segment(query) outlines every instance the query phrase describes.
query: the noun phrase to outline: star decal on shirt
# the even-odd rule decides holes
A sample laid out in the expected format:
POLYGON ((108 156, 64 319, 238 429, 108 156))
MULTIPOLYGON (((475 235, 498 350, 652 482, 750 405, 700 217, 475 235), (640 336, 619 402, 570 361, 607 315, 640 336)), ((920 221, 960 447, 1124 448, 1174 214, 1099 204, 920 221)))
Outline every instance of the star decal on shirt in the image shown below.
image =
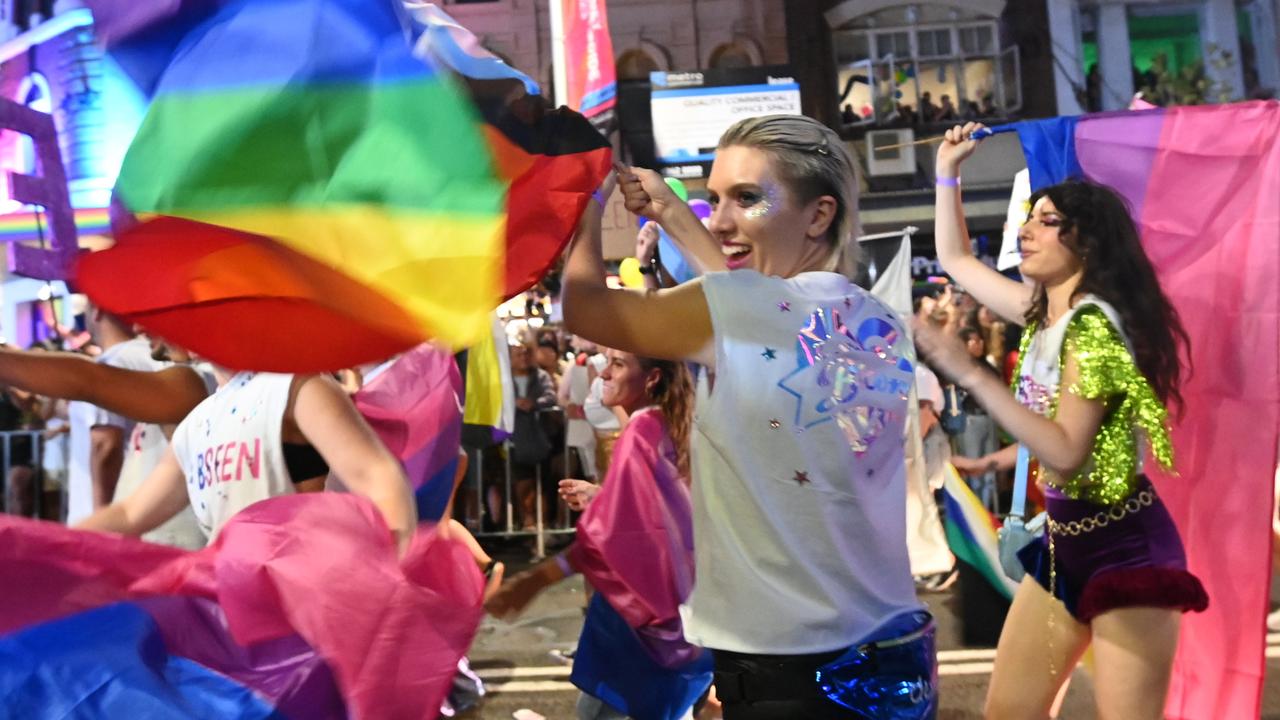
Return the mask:
POLYGON ((791 310, 790 303, 786 301, 783 301, 776 304, 780 312, 790 312, 791 310))
POLYGON ((776 353, 777 351, 773 348, 766 347, 760 355, 766 360, 772 361, 777 359, 776 353))
POLYGON ((862 454, 888 428, 893 426, 909 392, 914 378, 910 343, 896 326, 875 313, 874 304, 861 297, 852 312, 844 314, 833 308, 819 308, 810 315, 806 324, 796 336, 796 368, 779 382, 778 386, 796 399, 795 427, 800 431, 835 419, 855 453, 862 454), (853 328, 846 321, 846 317, 853 318, 853 328), (864 304, 869 312, 862 314, 864 304))
POLYGON ((811 482, 808 477, 808 473, 804 471, 796 470, 793 479, 797 484, 802 486, 810 483, 811 482))

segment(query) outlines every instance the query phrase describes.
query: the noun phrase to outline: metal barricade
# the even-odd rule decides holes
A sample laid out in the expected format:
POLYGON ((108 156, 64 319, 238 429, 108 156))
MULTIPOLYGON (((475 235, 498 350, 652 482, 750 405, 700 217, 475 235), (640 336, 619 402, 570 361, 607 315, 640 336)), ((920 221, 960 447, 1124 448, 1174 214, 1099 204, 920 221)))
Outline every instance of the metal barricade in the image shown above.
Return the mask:
MULTIPOLYGON (((476 537, 505 538, 530 537, 535 539, 534 558, 539 559, 546 557, 546 544, 549 536, 566 535, 575 532, 567 505, 557 499, 558 510, 555 522, 549 527, 544 520, 543 463, 534 466, 534 527, 530 529, 515 528, 515 498, 512 469, 512 441, 509 437, 500 444, 503 466, 502 478, 504 507, 502 529, 484 531, 484 518, 488 510, 484 469, 484 452, 486 448, 465 447, 469 461, 468 472, 474 485, 475 500, 465 521, 476 537)), ((567 477, 570 471, 572 448, 565 442, 562 449, 563 467, 567 477)), ((538 412, 539 419, 548 414, 557 414, 567 422, 563 408, 553 407, 538 412)))
POLYGON ((44 465, 42 461, 45 444, 42 430, 15 430, 0 432, 0 466, 3 470, 0 480, 3 490, 3 509, 5 514, 19 514, 36 518, 42 517, 44 508, 44 465), (26 491, 31 499, 29 512, 23 512, 20 487, 14 485, 19 482, 26 485, 26 491), (26 468, 30 470, 29 476, 22 478, 27 473, 14 473, 17 468, 26 468))

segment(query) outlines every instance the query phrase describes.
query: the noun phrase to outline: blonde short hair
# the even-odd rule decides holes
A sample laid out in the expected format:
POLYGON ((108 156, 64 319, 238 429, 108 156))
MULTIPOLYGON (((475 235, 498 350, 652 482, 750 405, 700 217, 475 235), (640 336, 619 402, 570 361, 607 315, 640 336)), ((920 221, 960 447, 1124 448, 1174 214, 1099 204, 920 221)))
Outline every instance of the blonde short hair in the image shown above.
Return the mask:
POLYGON ((832 246, 832 269, 839 265, 841 271, 851 272, 857 262, 857 178, 854 162, 845 144, 833 130, 810 118, 797 115, 774 115, 743 119, 732 126, 720 137, 718 148, 737 146, 757 148, 770 155, 780 179, 801 203, 806 204, 824 195, 835 197, 837 206, 836 213, 828 233, 828 239, 832 246))

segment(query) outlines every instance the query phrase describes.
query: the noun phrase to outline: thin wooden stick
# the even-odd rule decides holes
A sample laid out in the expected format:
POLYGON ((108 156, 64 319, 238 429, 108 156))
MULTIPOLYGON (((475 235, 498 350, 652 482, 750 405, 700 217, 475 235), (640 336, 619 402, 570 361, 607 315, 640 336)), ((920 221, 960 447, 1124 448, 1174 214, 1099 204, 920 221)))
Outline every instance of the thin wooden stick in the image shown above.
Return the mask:
POLYGON ((944 136, 937 136, 906 143, 902 143, 884 146, 872 146, 871 150, 876 151, 880 151, 898 149, 906 147, 927 144, 943 140, 944 136))

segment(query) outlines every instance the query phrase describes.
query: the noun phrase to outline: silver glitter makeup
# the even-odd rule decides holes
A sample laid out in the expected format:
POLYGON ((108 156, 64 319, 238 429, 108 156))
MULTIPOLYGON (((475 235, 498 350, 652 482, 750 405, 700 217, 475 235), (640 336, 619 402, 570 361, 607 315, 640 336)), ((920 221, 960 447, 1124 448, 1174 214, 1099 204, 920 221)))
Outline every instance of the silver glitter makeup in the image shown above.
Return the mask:
POLYGON ((772 184, 767 184, 762 188, 763 196, 757 203, 744 211, 744 217, 755 220, 769 217, 776 213, 779 205, 779 191, 777 186, 772 184))

